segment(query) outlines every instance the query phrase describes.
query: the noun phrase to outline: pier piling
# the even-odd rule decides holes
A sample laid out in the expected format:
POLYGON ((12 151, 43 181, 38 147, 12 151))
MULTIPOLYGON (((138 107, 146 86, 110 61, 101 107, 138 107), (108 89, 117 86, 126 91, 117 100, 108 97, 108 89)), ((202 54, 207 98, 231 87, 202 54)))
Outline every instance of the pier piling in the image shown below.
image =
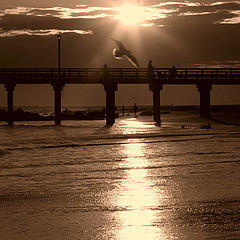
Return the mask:
POLYGON ((115 91, 113 90, 105 89, 106 93, 106 124, 109 125, 113 125, 115 122, 115 91))
POLYGON ((159 124, 160 126, 161 122, 160 104, 160 91, 161 91, 163 87, 163 83, 162 83, 161 79, 156 79, 155 76, 154 72, 154 68, 151 61, 149 61, 148 68, 148 74, 149 86, 149 90, 153 92, 153 116, 154 120, 158 126, 159 124))
POLYGON ((5 88, 7 92, 7 104, 8 120, 8 125, 11 126, 12 126, 14 121, 13 116, 13 94, 16 84, 12 83, 7 83, 6 85, 5 83, 5 88))
POLYGON ((114 80, 114 79, 109 78, 109 74, 107 65, 105 63, 104 67, 103 78, 102 82, 106 93, 106 124, 109 125, 113 125, 115 122, 115 91, 117 91, 117 84, 114 80))
POLYGON ((60 83, 54 83, 56 84, 52 84, 54 92, 54 105, 55 121, 55 125, 60 125, 61 123, 61 92, 64 86, 64 84, 60 83))
POLYGON ((210 81, 206 81, 197 84, 198 91, 200 92, 200 117, 209 118, 211 117, 211 113, 210 96, 210 92, 212 89, 212 83, 211 85, 210 81))
POLYGON ((157 122, 155 123, 159 125, 161 124, 161 120, 160 105, 160 91, 158 90, 154 90, 153 93, 153 109, 154 121, 157 122))

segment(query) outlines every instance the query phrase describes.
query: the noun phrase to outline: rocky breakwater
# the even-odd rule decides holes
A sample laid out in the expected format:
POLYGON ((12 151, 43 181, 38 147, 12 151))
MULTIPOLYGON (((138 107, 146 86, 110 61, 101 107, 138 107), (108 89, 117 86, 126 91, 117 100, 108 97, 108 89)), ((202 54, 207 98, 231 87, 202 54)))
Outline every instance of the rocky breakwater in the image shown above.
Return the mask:
MULTIPOLYGON (((16 121, 47 121, 55 119, 53 118, 55 117, 51 115, 49 116, 43 116, 38 113, 34 112, 24 111, 23 109, 19 108, 15 110, 14 109, 12 116, 13 120, 16 121)), ((7 121, 8 119, 8 113, 5 109, 1 109, 3 110, 0 110, 0 121, 7 121)))
MULTIPOLYGON (((101 110, 103 111, 75 111, 67 110, 67 109, 61 112, 61 119, 64 120, 101 120, 105 119, 106 112, 105 114, 105 109, 101 110)), ((49 121, 54 120, 54 116, 53 114, 46 116, 41 115, 40 113, 25 111, 23 109, 19 108, 15 110, 14 109, 12 116, 13 120, 16 121, 49 121)), ((3 110, 0 110, 0 121, 7 121, 8 119, 8 113, 5 109, 1 109, 3 110)), ((116 112, 116 118, 120 117, 119 116, 116 112)))

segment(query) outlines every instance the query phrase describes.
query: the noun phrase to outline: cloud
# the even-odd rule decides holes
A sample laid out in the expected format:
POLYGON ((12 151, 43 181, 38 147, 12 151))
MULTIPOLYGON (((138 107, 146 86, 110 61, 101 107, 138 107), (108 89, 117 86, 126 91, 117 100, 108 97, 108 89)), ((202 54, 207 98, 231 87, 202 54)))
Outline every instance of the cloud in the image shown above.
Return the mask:
POLYGON ((22 7, 8 8, 4 10, 0 11, 0 16, 11 15, 25 15, 30 16, 45 17, 49 17, 49 16, 63 19, 82 18, 87 18, 85 19, 94 18, 101 18, 110 16, 114 16, 111 13, 115 12, 116 10, 115 8, 103 7, 88 7, 85 5, 78 5, 74 8, 60 7, 36 8, 30 7, 22 7))
MULTIPOLYGON (((167 2, 149 5, 142 6, 143 18, 145 22, 141 23, 144 25, 152 26, 154 25, 153 21, 170 17, 176 14, 180 17, 185 16, 195 16, 219 13, 219 12, 224 11, 228 13, 234 15, 230 18, 225 18, 221 20, 215 22, 220 24, 224 23, 233 24, 239 23, 239 18, 240 2, 236 1, 226 2, 215 2, 210 4, 197 2, 183 1, 177 1, 175 2, 167 2)), ((77 5, 73 8, 67 7, 45 7, 47 8, 40 7, 36 8, 32 7, 21 7, 7 8, 3 10, 0 10, 0 16, 2 17, 8 15, 20 15, 42 17, 53 17, 63 19, 100 19, 109 18, 113 20, 117 20, 116 16, 120 8, 116 6, 88 6, 85 4, 80 4, 82 5, 77 5)))
POLYGON ((29 14, 33 8, 21 7, 15 7, 17 8, 12 8, 6 9, 1 12, 2 15, 17 15, 24 14, 29 15, 29 14))
POLYGON ((163 21, 167 26, 168 19, 178 17, 180 20, 183 16, 185 21, 188 21, 186 17, 194 17, 212 15, 212 20, 211 24, 236 24, 240 23, 240 1, 220 2, 215 2, 210 4, 197 2, 191 2, 187 1, 179 2, 175 2, 166 2, 143 7, 144 19, 146 23, 141 25, 156 26, 163 25, 163 21))
POLYGON ((234 15, 231 17, 229 17, 215 23, 222 24, 240 24, 240 10, 236 11, 231 11, 230 14, 234 15))
MULTIPOLYGON (((101 21, 116 23, 118 22, 117 15, 119 11, 119 7, 106 5, 107 6, 90 6, 86 4, 77 5, 74 7, 19 7, 13 7, 0 10, 0 25, 6 32, 2 30, 0 34, 1 37, 5 36, 6 37, 26 33, 26 35, 44 35, 48 31, 47 35, 51 35, 52 29, 57 29, 64 25, 63 30, 56 30, 59 31, 70 31, 79 34, 91 34, 101 21), (75 21, 74 24, 76 30, 69 30, 67 24, 69 24, 70 20, 75 21), (34 23, 39 25, 39 22, 44 22, 44 27, 34 26, 34 23), (77 30, 75 26, 80 26, 81 30, 77 30), (30 18, 31 25, 26 18, 30 18), (86 26, 87 30, 83 30, 86 26), (24 17, 24 20, 19 19, 24 17), (91 20, 97 20, 94 22, 91 20), (11 17, 12 21, 9 20, 11 17)), ((176 24, 181 24, 185 25, 194 20, 198 21, 199 17, 202 17, 202 23, 209 24, 215 24, 219 25, 228 24, 240 24, 240 1, 233 1, 227 2, 221 1, 210 3, 183 1, 176 1, 174 2, 163 2, 141 6, 143 14, 143 21, 138 25, 141 27, 150 28, 162 26, 160 27, 176 24)))
POLYGON ((1 28, 0 31, 0 38, 3 37, 11 37, 23 35, 34 36, 44 36, 57 35, 59 32, 63 34, 64 33, 74 33, 82 35, 85 34, 93 34, 93 32, 89 30, 90 31, 80 30, 61 30, 57 29, 39 30, 33 30, 29 29, 15 30, 3 31, 1 28))
POLYGON ((204 68, 208 67, 213 68, 240 68, 240 60, 234 60, 236 61, 230 60, 226 60, 228 61, 211 61, 200 64, 193 64, 192 68, 193 67, 199 67, 204 68))
MULTIPOLYGON (((78 5, 74 8, 64 7, 50 7, 44 8, 22 7, 8 8, 4 10, 0 11, 0 16, 13 15, 20 15, 42 17, 54 17, 62 19, 97 19, 110 18, 113 20, 117 20, 116 16, 120 9, 121 8, 116 6, 110 7, 97 7, 89 6, 82 4, 83 5, 78 5)), ((155 4, 152 5, 142 6, 143 18, 146 22, 142 24, 152 26, 153 24, 148 23, 148 21, 154 21, 154 20, 166 18, 172 14, 176 13, 180 8, 185 6, 190 7, 199 5, 199 3, 189 2, 167 2, 163 3, 155 4)))
POLYGON ((211 14, 216 16, 216 21, 211 22, 214 24, 236 24, 240 23, 240 2, 234 1, 230 2, 217 2, 210 4, 202 4, 197 6, 185 7, 180 8, 178 16, 194 16, 209 15, 211 14), (220 20, 217 18, 221 18, 220 20))
POLYGON ((153 6, 158 7, 164 7, 168 6, 167 7, 171 6, 173 7, 178 6, 176 7, 183 6, 199 6, 200 4, 201 3, 193 2, 185 1, 183 2, 168 2, 160 3, 153 6))
POLYGON ((177 16, 195 16, 208 15, 214 13, 212 12, 195 12, 187 11, 189 12, 181 13, 177 16))
MULTIPOLYGON (((96 5, 89 7, 88 3, 77 6, 67 7, 24 7, 8 8, 0 11, 2 18, 0 18, 0 33, 1 51, 3 55, 1 64, 4 66, 18 66, 18 58, 20 54, 26 56, 24 66, 33 66, 31 51, 37 51, 36 42, 49 49, 45 52, 53 52, 48 36, 55 35, 59 32, 66 34, 64 38, 65 48, 65 60, 66 66, 102 66, 104 62, 108 63, 113 66, 125 65, 119 61, 114 63, 111 53, 114 46, 110 40, 114 36, 124 42, 138 56, 141 66, 146 66, 149 58, 159 66, 186 66, 199 63, 206 63, 206 66, 213 66, 219 64, 231 64, 236 67, 238 62, 226 62, 229 60, 238 61, 240 48, 239 44, 240 38, 240 29, 238 24, 239 8, 239 2, 217 2, 213 3, 193 2, 182 2, 178 0, 159 4, 160 0, 151 4, 147 1, 143 1, 144 19, 134 31, 130 28, 120 24, 114 17, 118 11, 118 6, 110 7, 96 7, 99 0, 95 0, 96 5), (14 36, 30 36, 22 38, 18 38, 18 43, 22 48, 17 47, 14 36), (16 65, 14 65, 12 59, 16 59, 16 65), (78 56, 84 56, 81 60, 78 56), (31 49, 29 52, 24 49, 31 49), (40 36, 33 38, 31 36, 40 36)), ((46 60, 46 56, 35 60, 37 66, 39 62, 44 66, 50 66, 54 62, 54 58, 46 60)))

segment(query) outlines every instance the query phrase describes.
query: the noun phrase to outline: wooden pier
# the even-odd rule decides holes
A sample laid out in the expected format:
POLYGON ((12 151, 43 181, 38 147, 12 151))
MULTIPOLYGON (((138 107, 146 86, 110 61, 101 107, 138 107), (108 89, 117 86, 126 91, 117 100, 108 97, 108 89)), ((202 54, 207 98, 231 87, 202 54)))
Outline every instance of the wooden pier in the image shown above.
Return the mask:
POLYGON ((51 84, 54 90, 55 122, 56 125, 61 124, 61 92, 66 84, 102 84, 106 93, 106 124, 113 125, 115 121, 115 92, 118 88, 118 84, 149 84, 149 89, 153 94, 153 104, 154 120, 157 124, 161 124, 160 107, 160 93, 164 85, 195 85, 200 93, 200 117, 210 118, 210 93, 212 89, 212 85, 240 85, 240 68, 154 68, 149 61, 148 68, 142 68, 138 69, 130 68, 108 68, 106 64, 103 68, 16 68, 0 68, 0 84, 4 84, 7 94, 8 125, 13 125, 13 94, 16 84, 51 84))

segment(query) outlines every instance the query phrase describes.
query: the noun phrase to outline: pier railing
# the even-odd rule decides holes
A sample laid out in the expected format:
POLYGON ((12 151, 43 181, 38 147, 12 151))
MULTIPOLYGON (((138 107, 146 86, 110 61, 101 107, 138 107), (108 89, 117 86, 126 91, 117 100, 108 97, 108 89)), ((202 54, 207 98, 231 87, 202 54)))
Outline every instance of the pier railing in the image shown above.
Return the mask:
MULTIPOLYGON (((101 83, 104 75, 104 68, 60 68, 62 69, 54 68, 0 68, 0 83, 6 83, 9 81, 20 84, 50 84, 60 78, 65 84, 94 84, 101 83)), ((165 84, 195 84, 200 81, 209 80, 214 84, 240 84, 240 68, 179 68, 175 69, 171 68, 154 68, 154 73, 156 80, 162 81, 165 84)), ((145 84, 149 83, 148 72, 148 68, 141 68, 137 69, 131 68, 108 68, 108 77, 115 80, 115 82, 122 84, 145 84)))

